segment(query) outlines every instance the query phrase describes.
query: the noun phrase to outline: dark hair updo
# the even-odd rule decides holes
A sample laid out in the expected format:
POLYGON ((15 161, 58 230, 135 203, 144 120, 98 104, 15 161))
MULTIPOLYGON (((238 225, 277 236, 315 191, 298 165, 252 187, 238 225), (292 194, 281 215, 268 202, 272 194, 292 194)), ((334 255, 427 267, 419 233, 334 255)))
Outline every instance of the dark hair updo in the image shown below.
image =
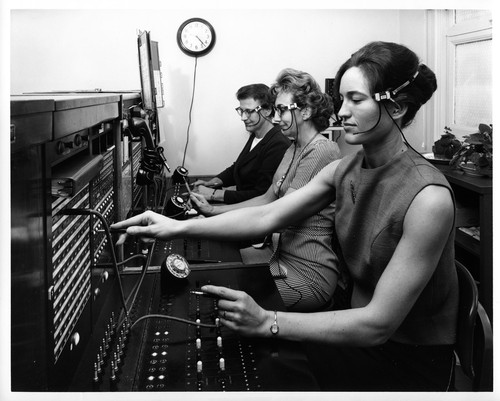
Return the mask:
POLYGON ((372 94, 389 90, 394 90, 407 81, 412 79, 413 75, 418 71, 418 75, 410 84, 403 88, 393 97, 394 102, 407 107, 407 111, 402 119, 402 127, 408 126, 413 120, 419 108, 430 99, 437 88, 435 73, 425 65, 420 63, 418 57, 413 51, 402 45, 395 43, 378 41, 369 43, 353 54, 338 70, 335 80, 335 91, 337 99, 342 76, 350 67, 357 67, 362 70, 369 84, 369 88, 372 94))
POLYGON ((317 131, 320 132, 326 129, 330 124, 329 120, 333 113, 333 105, 332 98, 327 94, 322 92, 320 87, 313 77, 308 73, 289 68, 282 70, 278 75, 275 82, 271 87, 271 91, 276 97, 278 93, 290 93, 292 96, 292 101, 296 103, 299 108, 309 107, 311 110, 311 118, 310 120, 317 131))

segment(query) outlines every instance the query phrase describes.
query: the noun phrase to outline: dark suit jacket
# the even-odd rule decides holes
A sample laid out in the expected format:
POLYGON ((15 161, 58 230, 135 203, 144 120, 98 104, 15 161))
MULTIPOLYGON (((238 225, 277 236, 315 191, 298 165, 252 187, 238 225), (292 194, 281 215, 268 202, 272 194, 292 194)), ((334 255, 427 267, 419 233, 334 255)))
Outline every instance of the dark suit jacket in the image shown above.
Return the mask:
POLYGON ((254 134, 250 135, 249 139, 235 162, 225 170, 216 176, 222 180, 224 187, 236 186, 236 191, 232 190, 225 190, 224 202, 228 204, 238 203, 265 193, 271 184, 273 176, 282 159, 285 152, 292 142, 283 135, 279 126, 274 126, 256 146, 250 152, 250 147, 255 136, 254 134))

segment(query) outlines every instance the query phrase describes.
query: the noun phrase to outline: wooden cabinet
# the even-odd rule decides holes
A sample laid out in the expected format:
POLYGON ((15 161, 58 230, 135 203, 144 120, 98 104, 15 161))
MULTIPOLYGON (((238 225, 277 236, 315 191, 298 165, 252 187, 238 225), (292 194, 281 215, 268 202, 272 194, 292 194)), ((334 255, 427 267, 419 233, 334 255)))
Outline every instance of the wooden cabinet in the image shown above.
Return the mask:
POLYGON ((466 175, 461 171, 446 165, 440 165, 439 168, 444 174, 453 188, 457 207, 457 222, 455 246, 456 258, 468 268, 478 283, 480 300, 492 320, 493 316, 492 309, 493 285, 493 265, 492 250, 493 244, 492 240, 493 234, 492 207, 492 179, 488 177, 466 175), (472 235, 474 231, 471 227, 479 228, 478 235, 472 235))

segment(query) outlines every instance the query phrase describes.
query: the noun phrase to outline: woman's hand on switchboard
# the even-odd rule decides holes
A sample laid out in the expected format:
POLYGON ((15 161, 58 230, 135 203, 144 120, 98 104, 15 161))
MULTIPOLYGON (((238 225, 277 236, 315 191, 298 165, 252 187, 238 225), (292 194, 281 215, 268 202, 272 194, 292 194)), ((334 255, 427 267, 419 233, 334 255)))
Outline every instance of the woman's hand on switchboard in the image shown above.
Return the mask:
POLYGON ((143 213, 117 223, 111 225, 110 228, 112 231, 125 230, 126 234, 146 238, 157 238, 165 240, 172 238, 175 236, 177 226, 179 225, 179 221, 167 217, 151 211, 147 211, 143 213))
POLYGON ((213 215, 214 206, 211 205, 206 199, 203 195, 193 192, 191 192, 190 197, 191 203, 194 208, 201 214, 205 216, 209 216, 213 215))
POLYGON ((219 317, 223 325, 240 334, 247 336, 258 336, 262 337, 270 335, 270 328, 274 320, 274 312, 265 310, 257 304, 253 298, 245 292, 218 286, 210 285, 201 286, 202 291, 216 296, 221 299, 218 300, 219 317))

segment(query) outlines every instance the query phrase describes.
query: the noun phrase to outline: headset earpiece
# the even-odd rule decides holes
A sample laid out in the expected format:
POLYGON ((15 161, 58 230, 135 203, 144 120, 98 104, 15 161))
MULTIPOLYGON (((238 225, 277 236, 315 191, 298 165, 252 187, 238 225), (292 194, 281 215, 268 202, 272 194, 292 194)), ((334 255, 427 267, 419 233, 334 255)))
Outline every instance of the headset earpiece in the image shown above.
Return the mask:
POLYGON ((413 82, 418 75, 419 73, 418 68, 417 70, 413 76, 398 87, 396 89, 392 90, 388 90, 376 93, 371 97, 373 97, 375 101, 380 102, 384 100, 389 100, 395 103, 394 97, 403 89, 413 82))

